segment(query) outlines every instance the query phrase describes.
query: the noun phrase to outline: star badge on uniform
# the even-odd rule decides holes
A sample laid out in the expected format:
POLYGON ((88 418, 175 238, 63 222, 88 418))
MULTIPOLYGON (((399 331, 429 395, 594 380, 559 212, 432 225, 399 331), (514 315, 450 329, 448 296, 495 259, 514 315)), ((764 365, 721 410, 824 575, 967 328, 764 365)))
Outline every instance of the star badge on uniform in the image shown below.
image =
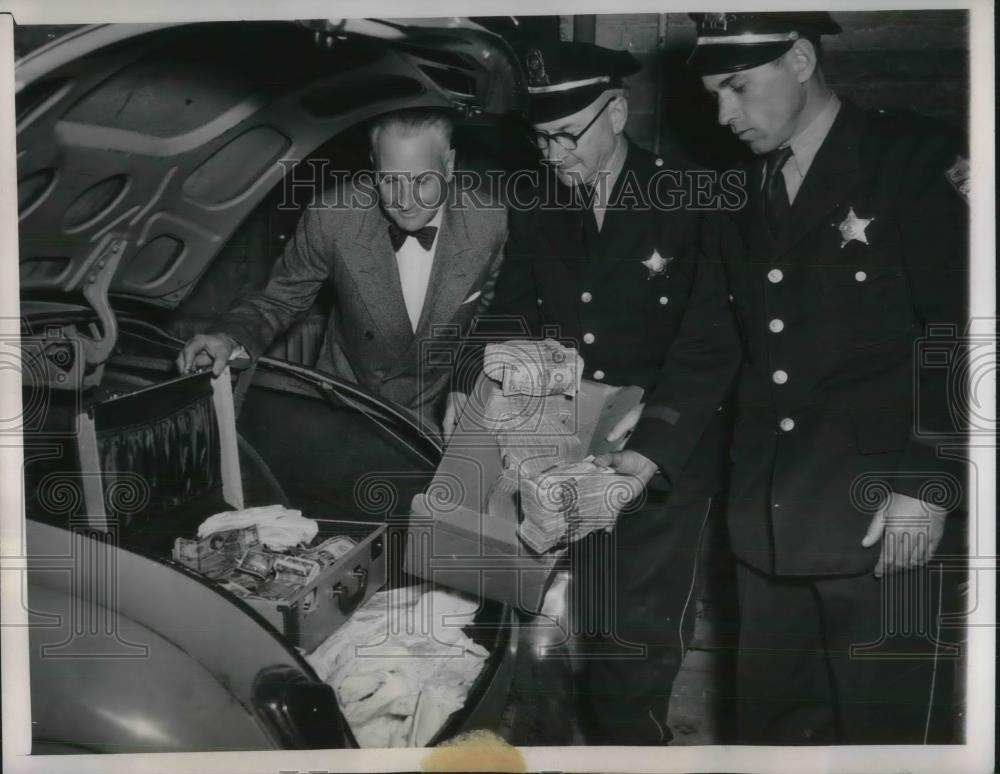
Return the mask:
POLYGON ((651 279, 656 276, 664 274, 667 266, 673 257, 664 258, 655 249, 649 258, 640 263, 648 269, 648 274, 647 279, 651 279))
POLYGON ((839 224, 834 224, 839 230, 843 239, 841 244, 841 248, 845 247, 850 241, 858 241, 865 244, 869 244, 866 232, 868 225, 876 219, 874 218, 865 219, 858 217, 852 207, 849 207, 849 212, 843 221, 839 224))

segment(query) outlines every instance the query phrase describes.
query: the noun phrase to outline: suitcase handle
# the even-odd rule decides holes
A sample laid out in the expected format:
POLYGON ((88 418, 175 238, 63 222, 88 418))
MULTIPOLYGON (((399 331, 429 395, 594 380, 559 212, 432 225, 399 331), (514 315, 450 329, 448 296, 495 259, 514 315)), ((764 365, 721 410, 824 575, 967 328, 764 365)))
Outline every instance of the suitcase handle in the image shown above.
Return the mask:
POLYGON ((334 586, 333 591, 334 595, 338 597, 338 605, 341 611, 345 615, 350 615, 360 604, 363 600, 367 591, 368 579, 368 570, 359 565, 350 573, 354 578, 358 580, 358 588, 353 594, 347 595, 345 586, 339 582, 334 586))

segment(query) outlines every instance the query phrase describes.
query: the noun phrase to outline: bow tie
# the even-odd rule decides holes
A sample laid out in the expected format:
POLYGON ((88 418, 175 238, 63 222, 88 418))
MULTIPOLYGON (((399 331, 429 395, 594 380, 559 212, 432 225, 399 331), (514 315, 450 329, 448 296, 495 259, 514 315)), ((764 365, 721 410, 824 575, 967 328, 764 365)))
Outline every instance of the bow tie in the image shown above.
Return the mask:
POLYGON ((416 238, 420 245, 425 251, 430 249, 434 242, 438 228, 435 226, 425 226, 413 232, 409 232, 404 230, 394 223, 390 223, 388 227, 389 236, 392 246, 394 252, 398 252, 408 237, 412 237, 416 238))

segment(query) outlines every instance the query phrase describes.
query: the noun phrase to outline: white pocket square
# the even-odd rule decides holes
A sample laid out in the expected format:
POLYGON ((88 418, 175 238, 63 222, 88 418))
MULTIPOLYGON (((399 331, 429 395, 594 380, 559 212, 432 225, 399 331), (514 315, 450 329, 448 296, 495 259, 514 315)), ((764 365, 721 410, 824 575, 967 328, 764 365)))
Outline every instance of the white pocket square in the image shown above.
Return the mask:
POLYGON ((462 305, 470 303, 478 299, 482 294, 482 290, 477 290, 466 299, 462 303, 462 305))

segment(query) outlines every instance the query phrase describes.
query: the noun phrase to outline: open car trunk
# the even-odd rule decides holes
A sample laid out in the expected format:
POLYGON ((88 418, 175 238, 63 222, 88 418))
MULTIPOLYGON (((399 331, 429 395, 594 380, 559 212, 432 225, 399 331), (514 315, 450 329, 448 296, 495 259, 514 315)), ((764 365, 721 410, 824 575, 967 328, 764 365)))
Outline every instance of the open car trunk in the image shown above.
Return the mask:
MULTIPOLYGON (((49 411, 24 442, 29 555, 51 560, 35 564, 29 576, 29 604, 43 616, 61 616, 62 624, 31 628, 32 719, 37 752, 130 752, 356 746, 335 702, 294 642, 247 604, 170 559, 175 537, 193 536, 204 517, 227 508, 216 481, 174 497, 142 498, 106 489, 111 529, 107 534, 90 529, 83 491, 88 473, 80 469, 75 425, 81 412, 109 397, 146 389, 172 376, 177 345, 150 325, 124 319, 115 356, 108 362, 101 386, 81 394, 55 393, 49 411), (74 636, 74 631, 103 622, 114 625, 97 636, 74 636), (65 573, 52 573, 51 556, 65 558, 65 573)), ((442 450, 407 415, 351 386, 302 368, 264 360, 251 376, 237 424, 244 506, 282 503, 320 521, 320 534, 349 534, 363 522, 388 526, 385 535, 387 588, 418 582, 401 571, 409 500, 430 482, 442 450)), ((497 726, 507 697, 518 636, 512 609, 484 599, 467 634, 490 653, 463 709, 453 715, 429 744, 435 744, 463 730, 497 726)), ((128 480, 117 470, 117 485, 128 480)))
MULTIPOLYGON (((80 422, 117 395, 149 394, 149 418, 161 412, 155 387, 174 378, 179 342, 153 323, 181 305, 222 250, 231 249, 240 227, 302 160, 349 128, 386 110, 417 106, 448 107, 468 117, 502 113, 513 106, 519 77, 506 43, 471 22, 320 21, 98 26, 79 29, 20 60, 16 72, 20 270, 23 315, 25 476, 30 604, 41 625, 30 628, 33 752, 149 752, 353 746, 355 741, 330 694, 291 639, 246 603, 170 560, 174 538, 192 537, 201 520, 229 507, 196 432, 159 437, 155 451, 184 474, 144 471, 153 496, 117 501, 100 484, 101 514, 87 507, 95 473, 80 450, 80 422), (112 528, 94 531, 95 516, 112 528)), ((442 449, 409 415, 351 385, 293 365, 264 360, 240 386, 237 442, 245 506, 282 503, 334 530, 344 521, 404 527, 411 497, 430 481, 442 449)), ((494 726, 506 696, 518 630, 510 607, 484 600, 467 633, 490 654, 463 708, 451 716, 431 745, 465 729, 494 726)), ((400 546, 387 529, 386 558, 389 585, 412 582, 401 571, 400 546)), ((148 420, 141 406, 134 417, 117 420, 140 433, 148 420)))

